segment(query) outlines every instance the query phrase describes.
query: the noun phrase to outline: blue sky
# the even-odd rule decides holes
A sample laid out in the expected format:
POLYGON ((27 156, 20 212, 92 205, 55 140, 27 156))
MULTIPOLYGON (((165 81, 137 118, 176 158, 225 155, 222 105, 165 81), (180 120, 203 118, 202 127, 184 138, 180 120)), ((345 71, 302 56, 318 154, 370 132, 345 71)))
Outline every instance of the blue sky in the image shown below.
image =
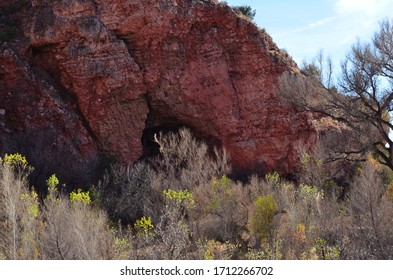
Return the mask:
POLYGON ((230 6, 241 5, 249 5, 256 10, 256 16, 254 20, 260 28, 265 28, 280 48, 285 48, 300 66, 303 60, 312 58, 322 49, 326 55, 330 55, 333 59, 335 70, 339 70, 340 64, 351 47, 355 43, 358 37, 361 41, 366 41, 370 40, 374 32, 378 30, 379 22, 385 18, 393 19, 393 0, 257 0, 228 0, 226 1, 230 6))

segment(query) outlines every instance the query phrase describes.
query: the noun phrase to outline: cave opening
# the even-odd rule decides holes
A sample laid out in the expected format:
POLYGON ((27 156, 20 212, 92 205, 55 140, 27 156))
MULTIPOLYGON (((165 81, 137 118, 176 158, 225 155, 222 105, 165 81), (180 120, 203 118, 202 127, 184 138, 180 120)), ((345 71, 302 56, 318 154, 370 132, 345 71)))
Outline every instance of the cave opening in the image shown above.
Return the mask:
MULTIPOLYGON (((208 155, 215 159, 214 148, 222 149, 223 147, 222 143, 215 137, 202 132, 199 130, 191 126, 174 119, 170 120, 166 119, 155 123, 154 125, 146 126, 143 132, 141 140, 143 147, 143 153, 139 160, 151 164, 155 167, 155 159, 160 156, 160 145, 154 141, 154 135, 173 133, 178 133, 181 128, 186 128, 190 130, 194 138, 199 142, 204 142, 208 147, 208 155)), ((234 166, 229 174, 225 174, 233 181, 249 182, 250 178, 252 174, 261 174, 257 171, 264 170, 261 168, 252 170, 245 168, 241 168, 234 166)))
POLYGON ((161 133, 166 134, 171 132, 172 133, 177 133, 182 126, 178 124, 168 122, 170 123, 165 123, 163 124, 146 127, 143 132, 141 142, 142 140, 143 152, 143 153, 140 160, 144 160, 153 158, 159 155, 159 144, 155 142, 154 137, 154 135, 158 135, 161 133))
POLYGON ((159 144, 154 141, 154 135, 164 134, 171 133, 177 133, 182 128, 186 128, 190 130, 193 136, 197 141, 206 143, 209 149, 209 153, 214 151, 214 147, 221 148, 222 146, 221 142, 216 138, 200 131, 192 126, 185 123, 172 118, 161 119, 161 120, 152 124, 146 126, 143 132, 141 139, 142 144, 143 148, 143 153, 139 160, 146 160, 148 161, 160 155, 160 150, 159 144))

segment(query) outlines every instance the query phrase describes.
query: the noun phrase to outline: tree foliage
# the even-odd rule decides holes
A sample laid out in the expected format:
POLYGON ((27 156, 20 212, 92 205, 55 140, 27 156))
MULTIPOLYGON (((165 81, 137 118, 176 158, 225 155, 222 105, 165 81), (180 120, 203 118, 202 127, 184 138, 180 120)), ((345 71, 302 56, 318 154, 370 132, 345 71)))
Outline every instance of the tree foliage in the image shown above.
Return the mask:
POLYGON ((288 73, 284 74, 280 82, 280 90, 288 99, 304 110, 313 112, 330 118, 341 126, 341 136, 335 140, 341 144, 332 143, 329 148, 332 152, 331 159, 364 160, 370 150, 376 154, 379 162, 393 170, 393 140, 389 134, 393 126, 390 115, 393 109, 393 21, 384 20, 380 25, 380 29, 375 33, 371 42, 363 43, 359 41, 353 46, 342 64, 341 73, 338 82, 334 82, 332 62, 329 58, 325 59, 321 52, 311 63, 305 63, 303 67, 303 75, 288 73))
POLYGON ((254 204, 254 212, 250 219, 250 230, 256 237, 259 243, 263 239, 267 239, 271 233, 273 229, 273 220, 275 215, 278 208, 273 195, 266 196, 262 196, 258 197, 254 204))

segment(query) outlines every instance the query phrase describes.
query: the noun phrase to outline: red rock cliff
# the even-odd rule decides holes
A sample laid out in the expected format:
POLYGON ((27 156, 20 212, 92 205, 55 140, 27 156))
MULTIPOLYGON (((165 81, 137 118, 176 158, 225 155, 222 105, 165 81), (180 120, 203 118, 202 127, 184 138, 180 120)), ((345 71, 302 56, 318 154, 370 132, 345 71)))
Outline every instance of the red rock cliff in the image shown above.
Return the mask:
POLYGON ((229 151, 234 169, 265 172, 275 170, 290 172, 295 167, 298 150, 314 142, 316 135, 313 125, 305 114, 298 113, 288 104, 277 96, 277 82, 281 73, 296 67, 295 63, 277 48, 269 36, 247 20, 235 14, 228 6, 211 1, 173 0, 60 0, 56 1, 32 0, 29 16, 24 26, 25 41, 16 53, 10 50, 11 46, 3 43, 0 63, 1 97, 6 103, 0 103, 0 120, 4 134, 28 129, 52 127, 52 131, 57 133, 56 142, 72 146, 71 151, 83 161, 91 159, 100 152, 115 154, 124 162, 135 162, 143 153, 142 135, 147 131, 157 131, 161 128, 186 125, 200 136, 221 144, 229 151))

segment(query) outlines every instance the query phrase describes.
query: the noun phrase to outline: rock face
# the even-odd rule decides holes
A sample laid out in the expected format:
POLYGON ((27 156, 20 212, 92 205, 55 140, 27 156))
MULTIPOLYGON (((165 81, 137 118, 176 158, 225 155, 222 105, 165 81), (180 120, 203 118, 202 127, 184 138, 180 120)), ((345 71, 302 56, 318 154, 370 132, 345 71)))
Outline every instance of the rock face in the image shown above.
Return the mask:
POLYGON ((61 144, 82 163, 96 159, 99 153, 115 154, 121 162, 135 162, 148 150, 149 137, 158 130, 187 126, 199 136, 228 149, 234 170, 266 172, 276 170, 286 173, 291 172, 296 165, 299 150, 313 144, 317 134, 307 115, 297 112, 277 95, 277 82, 281 73, 296 68, 295 63, 276 46, 268 35, 244 18, 235 14, 228 6, 211 1, 180 0, 60 0, 54 1, 32 0, 28 18, 23 28, 26 39, 19 44, 18 53, 11 50, 11 44, 3 44, 1 49, 0 74, 0 106, 1 142, 6 143, 14 132, 25 133, 29 130, 47 130, 55 135, 53 150, 61 144))
POLYGON ((71 172, 76 176, 84 174, 86 182, 90 179, 88 170, 82 170, 96 164, 98 160, 98 150, 94 140, 80 117, 65 98, 66 93, 51 80, 45 73, 33 68, 10 49, 0 48, 0 148, 2 152, 18 152, 28 156, 30 163, 36 167, 35 179, 42 181, 48 173, 55 172, 71 183, 71 172))

